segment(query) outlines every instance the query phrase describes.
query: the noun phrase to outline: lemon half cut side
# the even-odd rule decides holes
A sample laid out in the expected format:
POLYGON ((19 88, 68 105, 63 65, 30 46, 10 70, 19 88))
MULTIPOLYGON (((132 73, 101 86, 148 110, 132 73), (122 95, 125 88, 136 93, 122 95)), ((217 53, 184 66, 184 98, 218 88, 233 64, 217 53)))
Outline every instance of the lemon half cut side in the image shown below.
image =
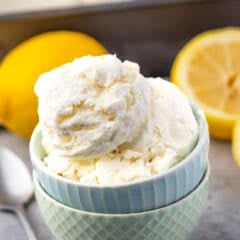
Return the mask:
POLYGON ((227 27, 229 28, 224 28, 207 31, 198 35, 188 42, 180 51, 175 59, 172 67, 170 76, 172 81, 194 102, 201 106, 205 111, 209 126, 211 136, 221 139, 229 140, 232 136, 232 131, 234 124, 240 113, 240 28, 234 27, 227 27))

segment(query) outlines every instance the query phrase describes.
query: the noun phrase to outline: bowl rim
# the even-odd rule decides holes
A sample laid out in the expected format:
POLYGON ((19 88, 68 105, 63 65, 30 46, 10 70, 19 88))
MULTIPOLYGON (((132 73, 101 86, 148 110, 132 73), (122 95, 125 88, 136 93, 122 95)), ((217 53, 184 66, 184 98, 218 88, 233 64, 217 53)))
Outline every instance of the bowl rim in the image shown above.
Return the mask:
POLYGON ((50 202, 55 205, 68 211, 76 213, 79 213, 83 215, 89 215, 99 217, 110 217, 108 218, 115 217, 131 217, 145 215, 157 213, 163 211, 165 211, 173 207, 177 207, 178 205, 182 204, 198 193, 209 181, 210 177, 211 170, 211 166, 209 160, 208 163, 207 168, 203 177, 200 182, 195 188, 195 189, 188 194, 184 197, 177 201, 164 207, 162 207, 155 209, 140 212, 130 213, 100 213, 87 211, 73 208, 63 204, 54 199, 54 198, 50 197, 42 187, 37 179, 37 175, 34 169, 33 172, 33 180, 35 188, 35 191, 39 192, 40 194, 50 202))
POLYGON ((171 175, 173 172, 178 171, 178 169, 185 166, 189 162, 190 162, 193 157, 198 154, 204 144, 206 144, 206 140, 209 141, 208 127, 205 116, 203 110, 198 107, 194 104, 190 103, 193 113, 198 123, 199 127, 199 132, 197 141, 194 147, 190 153, 178 163, 166 171, 162 173, 154 175, 145 179, 138 180, 130 182, 118 184, 110 185, 92 185, 82 184, 78 182, 58 175, 52 172, 44 165, 42 159, 36 154, 36 140, 41 132, 40 126, 38 123, 32 134, 29 144, 30 157, 33 167, 37 166, 37 170, 39 169, 45 174, 58 181, 63 182, 67 184, 76 186, 80 188, 99 189, 114 189, 125 188, 138 185, 144 183, 144 184, 164 178, 171 175))

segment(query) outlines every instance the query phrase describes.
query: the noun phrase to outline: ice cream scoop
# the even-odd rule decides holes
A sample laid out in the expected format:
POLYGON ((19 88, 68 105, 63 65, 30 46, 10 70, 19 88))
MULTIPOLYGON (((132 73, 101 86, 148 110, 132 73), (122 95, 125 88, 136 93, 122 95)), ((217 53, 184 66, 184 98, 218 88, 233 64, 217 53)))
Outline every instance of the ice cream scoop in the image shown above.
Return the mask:
POLYGON ((38 110, 40 123, 43 135, 43 143, 48 153, 68 157, 72 159, 88 159, 105 154, 115 149, 120 145, 124 143, 131 142, 139 133, 147 120, 147 113, 149 109, 150 90, 149 86, 139 71, 139 65, 128 61, 122 62, 114 55, 104 55, 99 57, 95 57, 89 56, 77 59, 71 63, 62 66, 44 74, 39 78, 35 86, 35 91, 39 99, 39 106, 38 110))
MULTIPOLYGON (((159 145, 160 144, 164 144, 165 148, 174 151, 179 158, 186 156, 191 150, 196 142, 198 135, 199 128, 196 120, 188 100, 180 90, 173 84, 160 78, 148 78, 148 81, 151 88, 151 117, 149 118, 152 122, 151 124, 153 128, 153 136, 151 145, 156 151, 159 145)), ((157 152, 155 155, 159 155, 157 152)))

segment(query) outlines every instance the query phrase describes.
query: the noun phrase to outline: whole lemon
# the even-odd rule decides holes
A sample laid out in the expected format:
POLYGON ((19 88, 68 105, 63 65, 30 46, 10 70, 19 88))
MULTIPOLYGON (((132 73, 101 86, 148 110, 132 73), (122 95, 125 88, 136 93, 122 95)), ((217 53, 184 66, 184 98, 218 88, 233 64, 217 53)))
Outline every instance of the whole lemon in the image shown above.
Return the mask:
POLYGON ((37 99, 34 93, 33 89, 35 82, 39 76, 41 74, 67 62, 71 62, 74 58, 86 55, 101 55, 107 52, 103 46, 93 38, 83 33, 71 31, 54 31, 41 34, 33 37, 21 43, 7 54, 3 59, 0 66, 0 123, 13 132, 25 138, 29 138, 38 120, 37 113, 37 99))

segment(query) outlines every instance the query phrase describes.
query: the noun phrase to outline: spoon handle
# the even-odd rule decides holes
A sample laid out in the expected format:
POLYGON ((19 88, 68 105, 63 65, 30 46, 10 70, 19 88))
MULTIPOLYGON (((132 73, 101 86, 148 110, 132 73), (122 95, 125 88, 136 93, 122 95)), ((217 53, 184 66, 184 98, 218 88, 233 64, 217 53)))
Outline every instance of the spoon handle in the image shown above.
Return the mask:
POLYGON ((29 240, 37 240, 36 236, 35 235, 29 222, 28 222, 25 209, 24 210, 23 206, 16 206, 18 207, 14 207, 14 209, 13 209, 17 215, 21 222, 25 230, 27 236, 29 240))

